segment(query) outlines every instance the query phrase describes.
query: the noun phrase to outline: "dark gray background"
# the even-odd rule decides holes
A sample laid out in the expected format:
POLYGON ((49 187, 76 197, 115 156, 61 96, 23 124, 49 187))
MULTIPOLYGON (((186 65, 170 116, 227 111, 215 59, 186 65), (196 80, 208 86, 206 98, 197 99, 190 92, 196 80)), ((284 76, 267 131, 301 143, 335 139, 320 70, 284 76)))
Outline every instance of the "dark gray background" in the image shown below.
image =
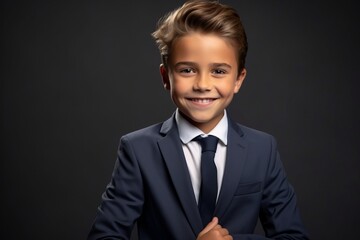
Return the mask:
MULTIPOLYGON (((15 1, 1 1, 1 163, 0 167, 1 207, 0 239, 84 239, 92 222, 103 191, 110 178, 116 155, 118 141, 122 134, 167 119, 175 111, 167 92, 163 89, 158 71, 160 60, 157 49, 150 35, 159 17, 180 5, 183 1, 15 1)), ((249 47, 247 62, 248 75, 245 83, 229 109, 229 113, 237 121, 254 128, 271 133, 277 138, 281 155, 289 177, 297 192, 303 220, 313 239, 356 239, 360 225, 359 124, 360 117, 358 89, 359 49, 359 7, 344 1, 234 1, 227 1, 239 11, 248 35, 249 47)))

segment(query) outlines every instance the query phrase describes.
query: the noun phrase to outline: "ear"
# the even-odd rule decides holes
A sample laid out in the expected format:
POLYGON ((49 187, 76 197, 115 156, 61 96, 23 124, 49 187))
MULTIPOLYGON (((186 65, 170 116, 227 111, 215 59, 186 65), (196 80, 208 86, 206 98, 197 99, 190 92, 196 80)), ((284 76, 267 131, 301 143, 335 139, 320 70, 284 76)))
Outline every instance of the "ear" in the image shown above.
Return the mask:
POLYGON ((161 75, 164 88, 168 90, 170 89, 170 83, 168 73, 166 67, 165 68, 164 64, 160 64, 160 73, 161 75))
POLYGON ((239 74, 235 82, 234 93, 238 93, 238 91, 239 91, 246 76, 247 71, 246 70, 244 67, 241 72, 239 74))

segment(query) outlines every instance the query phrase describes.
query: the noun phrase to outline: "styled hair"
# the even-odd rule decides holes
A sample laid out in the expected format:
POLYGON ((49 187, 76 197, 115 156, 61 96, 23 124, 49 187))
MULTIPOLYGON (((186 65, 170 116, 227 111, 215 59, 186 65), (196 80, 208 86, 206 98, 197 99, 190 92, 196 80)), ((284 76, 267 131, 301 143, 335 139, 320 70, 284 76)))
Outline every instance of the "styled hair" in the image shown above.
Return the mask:
POLYGON ((179 8, 172 11, 159 20, 156 31, 152 33, 152 35, 156 42, 160 51, 163 63, 167 68, 168 59, 171 54, 171 49, 174 42, 179 38, 192 32, 198 32, 206 34, 215 34, 220 37, 230 40, 229 42, 235 47, 238 60, 238 73, 244 68, 248 45, 245 31, 241 22, 240 18, 235 9, 229 6, 222 4, 217 1, 194 0, 196 1, 188 1, 179 8))

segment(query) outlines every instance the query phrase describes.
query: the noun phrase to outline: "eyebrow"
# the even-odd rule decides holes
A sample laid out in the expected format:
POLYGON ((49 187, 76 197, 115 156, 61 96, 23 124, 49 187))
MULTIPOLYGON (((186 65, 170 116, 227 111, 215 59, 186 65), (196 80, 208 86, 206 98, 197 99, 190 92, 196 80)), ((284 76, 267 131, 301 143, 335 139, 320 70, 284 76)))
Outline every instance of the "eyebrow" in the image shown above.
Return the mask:
POLYGON ((232 68, 232 66, 226 63, 214 63, 210 65, 213 67, 226 67, 230 69, 232 68))
MULTIPOLYGON (((185 61, 183 62, 178 62, 173 66, 176 67, 177 67, 181 65, 185 65, 198 67, 198 64, 194 62, 189 62, 185 61)), ((226 63, 211 63, 210 66, 213 67, 226 67, 231 69, 232 67, 232 66, 226 63)))
POLYGON ((199 65, 193 62, 189 62, 183 61, 185 62, 178 62, 173 66, 176 67, 183 65, 193 66, 197 66, 199 65))

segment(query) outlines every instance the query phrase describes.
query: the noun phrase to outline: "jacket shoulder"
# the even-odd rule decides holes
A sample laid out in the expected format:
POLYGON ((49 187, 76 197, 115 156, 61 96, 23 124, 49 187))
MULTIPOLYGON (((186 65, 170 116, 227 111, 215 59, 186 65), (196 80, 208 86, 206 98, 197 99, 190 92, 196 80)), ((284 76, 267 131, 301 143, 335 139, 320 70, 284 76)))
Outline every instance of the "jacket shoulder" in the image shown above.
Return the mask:
POLYGON ((156 123, 158 124, 151 125, 128 133, 122 136, 121 139, 127 139, 133 141, 139 140, 140 139, 144 139, 155 138, 160 137, 160 130, 163 123, 156 123))
POLYGON ((272 142, 276 143, 276 141, 273 135, 270 134, 253 128, 248 127, 238 123, 236 123, 237 127, 240 128, 243 134, 242 136, 244 140, 251 142, 272 142))

